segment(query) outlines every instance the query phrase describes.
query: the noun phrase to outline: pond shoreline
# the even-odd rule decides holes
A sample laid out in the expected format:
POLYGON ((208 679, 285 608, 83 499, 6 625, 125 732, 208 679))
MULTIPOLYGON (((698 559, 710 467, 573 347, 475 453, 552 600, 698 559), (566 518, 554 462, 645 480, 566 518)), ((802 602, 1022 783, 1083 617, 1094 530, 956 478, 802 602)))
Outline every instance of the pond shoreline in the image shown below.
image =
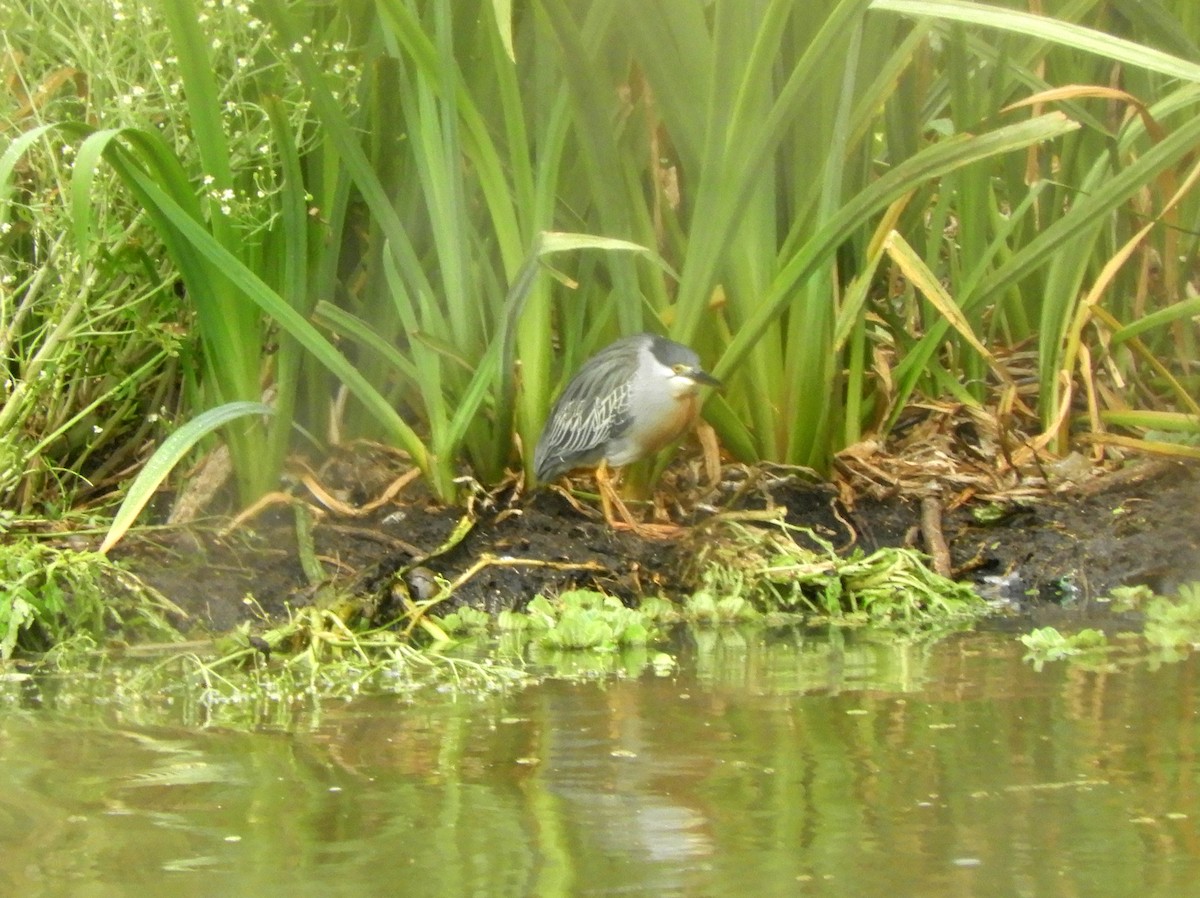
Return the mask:
MULTIPOLYGON (((942 511, 940 521, 953 577, 973 583, 988 598, 1006 600, 1019 617, 1103 617, 1107 604, 1096 602, 1117 586, 1144 585, 1162 594, 1200 576, 1200 532, 1195 525, 1200 504, 1200 473, 1195 465, 1144 459, 1075 487, 1003 503, 968 502, 942 511)), ((391 576, 442 545, 464 521, 464 510, 437 505, 414 489, 368 515, 348 516, 320 510, 311 522, 312 549, 328 579, 314 583, 299 557, 295 506, 277 506, 224 534, 202 527, 145 534, 128 539, 113 555, 189 615, 183 626, 224 632, 251 618, 277 620, 334 589, 359 594, 377 591, 391 576)), ((683 518, 690 526, 671 539, 650 539, 614 529, 573 506, 558 492, 541 490, 525 497, 490 496, 473 503, 474 527, 453 549, 424 561, 407 583, 414 599, 421 600, 430 575, 458 583, 451 599, 436 608, 440 615, 464 604, 493 613, 523 606, 532 596, 579 586, 598 589, 629 600, 648 595, 678 595, 694 588, 684 574, 709 512, 693 505, 683 518)), ((723 472, 722 488, 741 513, 771 507, 786 509, 786 520, 844 551, 913 545, 927 551, 920 496, 860 497, 848 507, 835 487, 776 470, 768 475, 740 467, 723 472)), ((352 500, 373 475, 357 470, 360 488, 343 490, 352 500)))

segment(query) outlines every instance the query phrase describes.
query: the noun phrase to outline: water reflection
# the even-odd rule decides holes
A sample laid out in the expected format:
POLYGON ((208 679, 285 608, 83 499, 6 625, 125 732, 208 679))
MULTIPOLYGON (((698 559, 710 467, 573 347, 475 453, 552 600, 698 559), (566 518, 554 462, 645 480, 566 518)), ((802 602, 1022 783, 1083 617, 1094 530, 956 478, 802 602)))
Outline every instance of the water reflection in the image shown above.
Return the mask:
POLYGON ((721 631, 702 632, 681 646, 677 675, 550 681, 518 693, 414 703, 381 697, 328 706, 290 729, 246 732, 123 719, 115 709, 88 715, 82 708, 0 711, 0 894, 126 896, 138 889, 176 895, 729 895, 1186 895, 1200 882, 1200 723, 1195 709, 1200 670, 1194 659, 1153 670, 1141 666, 1118 674, 1056 664, 1035 673, 1010 635, 965 634, 934 645, 889 645, 857 636, 721 631))

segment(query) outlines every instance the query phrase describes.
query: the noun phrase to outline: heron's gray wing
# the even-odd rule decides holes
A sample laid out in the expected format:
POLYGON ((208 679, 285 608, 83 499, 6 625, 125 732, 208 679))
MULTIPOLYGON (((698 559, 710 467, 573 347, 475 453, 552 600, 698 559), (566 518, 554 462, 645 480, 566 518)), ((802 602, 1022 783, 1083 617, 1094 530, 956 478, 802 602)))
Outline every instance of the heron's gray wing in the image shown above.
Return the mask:
POLYGON ((574 467, 600 461, 605 443, 625 431, 630 423, 631 382, 638 365, 638 346, 630 346, 628 341, 619 341, 592 357, 569 383, 553 407, 535 453, 535 471, 539 480, 546 481, 574 467))

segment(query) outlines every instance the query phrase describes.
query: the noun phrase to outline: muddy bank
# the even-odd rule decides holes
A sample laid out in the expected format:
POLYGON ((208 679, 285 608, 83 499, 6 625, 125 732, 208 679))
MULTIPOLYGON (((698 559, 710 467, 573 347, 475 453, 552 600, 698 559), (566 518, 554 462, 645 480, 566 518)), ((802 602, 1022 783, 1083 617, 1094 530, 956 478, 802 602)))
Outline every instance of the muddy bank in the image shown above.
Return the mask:
MULTIPOLYGON (((440 613, 464 603, 493 612, 522 605, 535 595, 582 584, 625 597, 690 590, 679 574, 704 529, 694 527, 715 512, 783 506, 789 522, 807 528, 842 551, 908 545, 926 548, 921 497, 909 495, 858 496, 848 505, 832 485, 807 482, 793 472, 725 470, 718 487, 701 490, 691 472, 668 476, 669 485, 688 498, 687 509, 673 508, 671 518, 694 526, 671 539, 649 539, 612 529, 550 490, 519 498, 503 493, 473 502, 474 528, 454 549, 428 560, 408 585, 418 599, 433 575, 462 583, 440 613)), ((1200 577, 1200 469, 1182 464, 1140 460, 1121 470, 1091 478, 1082 487, 1001 501, 949 503, 939 516, 952 574, 1023 608, 1067 609, 1084 615, 1115 586, 1144 584, 1161 593, 1200 577)), ((318 508, 309 495, 312 544, 323 575, 316 577, 301 564, 294 506, 276 506, 228 532, 205 528, 130 539, 115 553, 141 577, 187 611, 198 629, 225 630, 250 617, 277 617, 318 599, 332 586, 378 597, 385 606, 391 575, 437 549, 463 521, 463 509, 436 507, 413 486, 369 514, 349 516, 318 508)), ((394 472, 357 470, 337 490, 345 503, 363 502, 394 472)))

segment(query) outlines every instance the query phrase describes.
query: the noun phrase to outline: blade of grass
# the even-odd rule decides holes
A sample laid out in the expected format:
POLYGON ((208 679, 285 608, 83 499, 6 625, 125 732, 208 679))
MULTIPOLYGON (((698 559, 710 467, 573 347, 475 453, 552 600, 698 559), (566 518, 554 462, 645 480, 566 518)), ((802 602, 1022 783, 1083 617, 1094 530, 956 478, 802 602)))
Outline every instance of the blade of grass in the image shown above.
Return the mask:
POLYGON ((207 435, 239 418, 258 415, 267 416, 274 414, 273 409, 261 403, 240 401, 227 404, 204 412, 172 433, 154 453, 128 488, 98 551, 102 554, 107 553, 125 534, 162 483, 181 460, 207 435))
POLYGON ((1183 80, 1200 83, 1200 64, 1100 31, 1047 16, 959 0, 870 0, 872 10, 899 13, 913 18, 928 17, 997 29, 1024 36, 1031 36, 1183 80))

